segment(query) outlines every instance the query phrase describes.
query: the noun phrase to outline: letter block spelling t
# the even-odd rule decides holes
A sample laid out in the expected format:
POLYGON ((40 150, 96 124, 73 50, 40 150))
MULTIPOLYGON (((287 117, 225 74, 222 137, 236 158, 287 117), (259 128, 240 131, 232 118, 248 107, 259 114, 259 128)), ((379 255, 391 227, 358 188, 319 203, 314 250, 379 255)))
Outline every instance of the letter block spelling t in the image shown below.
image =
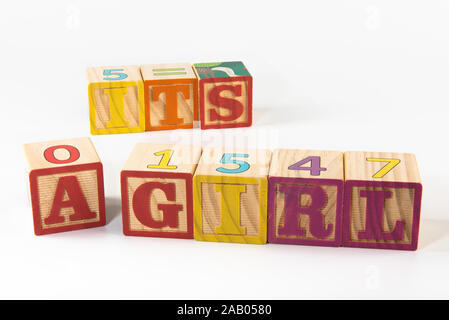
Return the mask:
POLYGON ((194 64, 194 68, 199 80, 199 102, 201 129, 213 129, 251 126, 252 122, 252 78, 245 66, 238 60, 233 62, 205 63, 200 63, 194 64))
POLYGON ((88 90, 89 98, 89 107, 91 130, 91 134, 103 134, 120 133, 141 132, 145 131, 145 119, 144 96, 143 84, 140 69, 136 66, 120 66, 118 67, 93 67, 87 68, 87 76, 89 84, 88 90))
POLYGON ((352 247, 377 248, 411 250, 417 250, 419 228, 422 188, 419 172, 414 154, 362 152, 345 152, 345 186, 343 236, 343 246, 352 247))
POLYGON ((165 130, 181 128, 187 129, 193 127, 193 121, 198 119, 198 81, 191 64, 185 63, 179 64, 147 65, 141 66, 141 71, 144 82, 146 118, 146 130, 165 130))
POLYGON ((326 246, 339 246, 341 242, 342 208, 343 196, 343 152, 334 151, 295 150, 278 149, 274 151, 269 174, 268 217, 268 242, 275 243, 296 244, 326 246))
POLYGON ((105 225, 105 206, 102 164, 89 138, 78 138, 66 140, 25 144, 24 149, 30 170, 29 174, 30 188, 35 234, 39 235, 95 227, 105 225))
POLYGON ((121 173, 122 214, 123 222, 123 231, 125 235, 134 236, 162 237, 171 238, 193 238, 193 213, 192 178, 201 154, 201 148, 193 146, 151 144, 147 143, 139 143, 134 148, 121 173))
POLYGON ((267 236, 266 232, 267 214, 266 208, 267 198, 267 177, 271 155, 270 150, 253 150, 243 149, 239 150, 216 148, 208 148, 204 150, 194 177, 194 238, 197 240, 265 244, 267 236))

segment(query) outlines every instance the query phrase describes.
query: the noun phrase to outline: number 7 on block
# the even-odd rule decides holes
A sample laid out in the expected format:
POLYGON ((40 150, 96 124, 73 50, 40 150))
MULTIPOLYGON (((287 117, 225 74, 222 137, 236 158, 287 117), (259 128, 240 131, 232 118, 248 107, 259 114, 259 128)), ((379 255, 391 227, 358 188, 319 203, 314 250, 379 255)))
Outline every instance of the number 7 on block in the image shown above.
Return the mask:
POLYGON ((383 177, 401 162, 400 161, 399 159, 378 158, 366 158, 367 161, 380 162, 389 162, 371 177, 376 178, 381 178, 383 177))

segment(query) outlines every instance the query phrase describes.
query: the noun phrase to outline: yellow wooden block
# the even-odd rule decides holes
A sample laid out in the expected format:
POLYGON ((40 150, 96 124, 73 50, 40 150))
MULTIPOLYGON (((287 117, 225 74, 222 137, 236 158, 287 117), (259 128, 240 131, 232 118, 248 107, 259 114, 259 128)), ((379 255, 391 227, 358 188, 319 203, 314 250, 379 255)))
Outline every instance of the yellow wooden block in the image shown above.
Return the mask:
POLYGON ((139 67, 135 66, 118 66, 114 67, 93 67, 87 68, 89 103, 89 109, 91 129, 91 134, 103 134, 120 133, 141 132, 145 131, 145 119, 144 96, 143 83, 139 67))
POLYGON ((267 176, 272 153, 268 150, 205 148, 194 176, 194 196, 194 236, 195 240, 263 244, 267 242, 267 176))

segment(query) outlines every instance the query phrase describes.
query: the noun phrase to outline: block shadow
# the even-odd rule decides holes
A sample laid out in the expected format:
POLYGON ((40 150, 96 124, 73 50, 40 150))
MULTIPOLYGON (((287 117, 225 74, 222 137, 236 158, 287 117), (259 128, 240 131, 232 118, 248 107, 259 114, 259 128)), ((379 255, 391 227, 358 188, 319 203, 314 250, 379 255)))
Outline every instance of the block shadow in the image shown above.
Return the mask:
POLYGON ((121 215, 121 199, 119 198, 106 197, 105 199, 106 219, 106 224, 110 224, 116 217, 121 215))
POLYGON ((438 248, 432 248, 436 244, 445 237, 449 237, 449 221, 423 219, 421 222, 419 240, 419 249, 425 249, 430 248, 436 251, 449 251, 449 244, 443 243, 443 246, 439 246, 438 248))

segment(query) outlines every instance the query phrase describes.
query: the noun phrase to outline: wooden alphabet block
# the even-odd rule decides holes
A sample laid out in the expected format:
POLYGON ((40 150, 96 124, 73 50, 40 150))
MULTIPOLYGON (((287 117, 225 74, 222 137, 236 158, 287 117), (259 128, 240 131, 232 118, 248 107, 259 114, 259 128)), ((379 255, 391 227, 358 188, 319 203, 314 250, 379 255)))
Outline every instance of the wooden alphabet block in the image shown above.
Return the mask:
POLYGON ((105 225, 105 206, 102 164, 89 138, 76 138, 67 140, 25 144, 24 149, 29 166, 29 179, 35 234, 39 235, 101 226, 105 225))
POLYGON ((194 64, 194 69, 199 81, 199 102, 201 129, 213 129, 251 126, 252 122, 252 78, 245 66, 238 60, 233 62, 201 63, 194 64))
POLYGON ((174 64, 144 65, 140 67, 144 82, 146 118, 146 130, 166 130, 182 128, 186 129, 193 128, 193 124, 194 120, 198 120, 198 81, 191 64, 185 63, 174 64))
POLYGON ((92 134, 103 134, 120 133, 141 132, 145 131, 145 119, 144 96, 143 83, 139 67, 135 66, 117 66, 115 67, 91 67, 87 68, 87 76, 89 84, 88 88, 90 121, 92 134))
POLYGON ((416 250, 418 242, 422 188, 419 172, 415 156, 413 154, 395 153, 360 152, 346 152, 344 156, 345 160, 345 186, 343 236, 343 246, 353 247, 416 250))
POLYGON ((295 244, 325 246, 339 246, 341 242, 341 235, 344 174, 343 169, 343 153, 336 151, 296 150, 279 149, 274 151, 269 174, 268 207, 268 242, 273 243, 295 244))
POLYGON ((121 173, 122 216, 123 220, 123 231, 126 236, 140 236, 174 238, 193 238, 193 212, 192 179, 201 154, 201 147, 190 146, 138 143, 132 152, 121 173))
POLYGON ((194 177, 194 236, 195 240, 264 244, 266 240, 267 213, 266 209, 267 199, 267 178, 271 155, 270 150, 263 150, 208 148, 204 150, 194 177))

